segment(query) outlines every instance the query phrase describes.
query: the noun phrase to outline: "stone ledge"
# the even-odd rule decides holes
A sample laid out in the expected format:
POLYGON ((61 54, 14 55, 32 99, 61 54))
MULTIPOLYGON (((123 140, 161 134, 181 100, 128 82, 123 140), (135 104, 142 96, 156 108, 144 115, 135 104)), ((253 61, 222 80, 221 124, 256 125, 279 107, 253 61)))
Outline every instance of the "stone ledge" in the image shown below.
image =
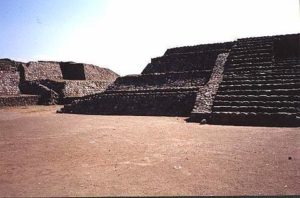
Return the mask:
POLYGON ((0 96, 0 107, 13 106, 22 106, 33 105, 37 105, 39 101, 39 97, 41 96, 33 95, 11 95, 9 96, 0 96))

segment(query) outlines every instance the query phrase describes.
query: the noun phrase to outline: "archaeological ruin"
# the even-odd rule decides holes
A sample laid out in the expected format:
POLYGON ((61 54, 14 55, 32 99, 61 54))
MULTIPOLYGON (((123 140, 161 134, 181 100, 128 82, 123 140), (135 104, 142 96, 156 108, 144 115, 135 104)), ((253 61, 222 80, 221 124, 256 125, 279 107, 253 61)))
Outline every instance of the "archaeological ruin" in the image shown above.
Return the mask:
POLYGON ((58 112, 65 113, 111 115, 149 115, 172 116, 188 116, 188 121, 217 124, 244 125, 277 126, 300 126, 300 34, 285 35, 245 38, 230 42, 181 47, 168 49, 163 56, 152 59, 141 74, 119 77, 110 70, 84 64, 55 62, 38 62, 20 63, 4 59, 0 60, 0 72, 1 80, 0 94, 5 96, 0 97, 0 106, 8 103, 37 104, 50 104, 59 103, 65 106, 58 112))
POLYGON ((168 49, 162 57, 153 58, 140 75, 131 75, 120 77, 103 92, 86 96, 69 104, 65 105, 60 112, 67 113, 91 114, 126 115, 155 115, 178 116, 189 116, 189 121, 204 122, 218 124, 279 126, 300 126, 300 33, 291 35, 286 35, 259 37, 241 39, 231 42, 201 45, 168 49))
POLYGON ((41 105, 62 104, 70 103, 73 100, 87 95, 104 91, 108 85, 112 83, 118 76, 117 74, 108 69, 99 67, 94 65, 70 62, 63 62, 43 61, 23 63, 7 59, 0 59, 0 107, 7 106, 30 105, 43 104, 41 105))

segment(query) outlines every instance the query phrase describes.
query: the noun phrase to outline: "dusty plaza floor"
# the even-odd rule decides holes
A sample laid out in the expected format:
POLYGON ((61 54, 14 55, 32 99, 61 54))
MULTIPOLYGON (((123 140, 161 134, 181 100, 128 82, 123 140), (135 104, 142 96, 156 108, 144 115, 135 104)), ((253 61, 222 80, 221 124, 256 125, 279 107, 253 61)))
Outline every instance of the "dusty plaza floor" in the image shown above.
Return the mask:
POLYGON ((59 114, 54 113, 59 106, 34 106, 30 107, 7 108, 0 110, 0 197, 7 196, 93 196, 136 195, 285 195, 300 195, 300 128, 245 127, 202 125, 195 123, 186 123, 183 118, 174 117, 108 116, 59 114))

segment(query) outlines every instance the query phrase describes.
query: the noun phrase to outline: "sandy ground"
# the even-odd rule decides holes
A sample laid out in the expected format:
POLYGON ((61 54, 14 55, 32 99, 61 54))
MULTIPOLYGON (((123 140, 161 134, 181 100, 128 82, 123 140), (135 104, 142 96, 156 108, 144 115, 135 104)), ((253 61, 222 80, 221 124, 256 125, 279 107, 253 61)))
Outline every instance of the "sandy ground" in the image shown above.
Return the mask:
POLYGON ((79 196, 152 195, 293 195, 300 195, 300 128, 273 128, 200 125, 196 123, 187 123, 181 117, 98 116, 62 114, 56 114, 57 106, 43 107, 20 107, 0 110, 0 196, 79 196))

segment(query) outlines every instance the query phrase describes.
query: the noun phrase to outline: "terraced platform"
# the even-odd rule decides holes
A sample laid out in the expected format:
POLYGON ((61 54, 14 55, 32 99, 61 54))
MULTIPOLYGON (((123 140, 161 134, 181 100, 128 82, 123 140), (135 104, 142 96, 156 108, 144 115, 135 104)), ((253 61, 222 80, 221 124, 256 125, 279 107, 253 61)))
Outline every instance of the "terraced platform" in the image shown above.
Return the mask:
POLYGON ((195 101, 198 88, 196 85, 204 84, 205 80, 201 75, 195 78, 195 82, 184 83, 180 80, 169 82, 167 76, 171 78, 180 74, 177 72, 175 73, 161 76, 156 74, 150 75, 145 75, 121 77, 104 92, 87 96, 80 99, 70 104, 64 106, 61 112, 68 113, 93 114, 116 115, 180 115, 188 116, 193 107, 195 101), (157 76, 164 80, 160 81, 157 81, 157 76), (172 84, 180 85, 182 86, 172 86, 172 84))
POLYGON ((103 114, 164 115, 190 116, 189 121, 218 124, 280 126, 300 126, 300 34, 288 35, 259 37, 240 39, 233 42, 183 47, 168 49, 163 56, 152 59, 140 75, 132 75, 120 77, 101 94, 91 95, 64 107, 61 112, 70 113, 103 114))
POLYGON ((130 75, 117 78, 116 81, 107 88, 104 93, 97 94, 85 97, 64 107, 60 112, 69 113, 102 114, 125 115, 157 115, 180 116, 189 116, 194 106, 199 88, 205 85, 209 80, 214 68, 220 52, 227 52, 233 43, 229 44, 215 44, 208 47, 207 46, 193 47, 193 50, 187 51, 184 47, 183 50, 179 48, 166 52, 164 56, 152 59, 151 61, 140 75, 130 75))

